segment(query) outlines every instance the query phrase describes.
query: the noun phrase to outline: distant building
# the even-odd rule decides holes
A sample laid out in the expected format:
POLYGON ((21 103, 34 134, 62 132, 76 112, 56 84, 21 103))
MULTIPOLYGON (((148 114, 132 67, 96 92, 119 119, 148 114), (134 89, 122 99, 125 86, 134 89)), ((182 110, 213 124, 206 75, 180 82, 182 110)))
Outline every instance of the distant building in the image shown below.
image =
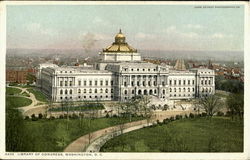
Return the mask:
POLYGON ((27 77, 28 73, 27 70, 6 70, 6 82, 9 83, 18 83, 23 84, 27 83, 27 77))
POLYGON ((183 60, 178 60, 175 68, 167 65, 155 64, 147 62, 141 61, 141 56, 138 51, 126 43, 125 38, 121 31, 115 36, 115 42, 110 46, 106 48, 99 54, 101 58, 101 62, 96 63, 92 68, 84 66, 64 66, 60 67, 54 64, 40 64, 38 68, 37 79, 37 86, 41 88, 53 101, 57 101, 71 100, 75 101, 106 100, 125 101, 137 95, 150 95, 166 101, 170 100, 189 99, 197 97, 210 95, 215 93, 215 86, 214 71, 206 68, 197 68, 189 70, 186 70, 183 60))

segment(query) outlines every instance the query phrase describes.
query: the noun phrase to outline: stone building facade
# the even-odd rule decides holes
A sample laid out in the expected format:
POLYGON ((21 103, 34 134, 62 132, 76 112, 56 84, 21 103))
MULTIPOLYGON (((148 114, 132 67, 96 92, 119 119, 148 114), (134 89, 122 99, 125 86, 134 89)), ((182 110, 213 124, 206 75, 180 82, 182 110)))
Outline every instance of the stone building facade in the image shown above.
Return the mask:
POLYGON ((126 101, 136 95, 151 95, 163 100, 168 100, 189 99, 202 96, 206 96, 215 93, 214 71, 206 68, 186 70, 182 61, 178 61, 176 67, 159 65, 141 61, 141 55, 137 51, 137 50, 127 44, 124 36, 121 31, 116 36, 113 44, 105 49, 99 54, 101 61, 95 64, 92 69, 78 66, 60 66, 49 64, 42 64, 39 66, 37 79, 38 85, 53 101, 63 101, 67 99, 75 101, 105 100, 126 101))

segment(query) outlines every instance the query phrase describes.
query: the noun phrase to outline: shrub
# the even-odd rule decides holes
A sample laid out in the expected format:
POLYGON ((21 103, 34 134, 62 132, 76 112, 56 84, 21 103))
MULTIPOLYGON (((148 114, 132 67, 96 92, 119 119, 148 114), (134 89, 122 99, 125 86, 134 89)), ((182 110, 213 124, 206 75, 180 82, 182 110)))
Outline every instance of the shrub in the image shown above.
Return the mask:
POLYGON ((167 118, 163 120, 163 123, 166 124, 169 122, 169 119, 167 118))
POLYGON ((61 115, 60 114, 59 119, 63 119, 64 117, 65 116, 61 115))
POLYGON ((31 118, 29 116, 24 116, 26 117, 23 119, 28 120, 31 118))
POLYGON ((53 120, 56 118, 54 116, 49 116, 51 117, 48 119, 53 120))
POLYGON ((39 119, 34 115, 36 114, 32 114, 31 117, 32 122, 33 121, 37 121, 39 119))
POLYGON ((115 118, 119 117, 115 114, 112 116, 115 118))
POLYGON ((194 118, 196 116, 192 113, 190 113, 189 116, 190 118, 194 118))
POLYGON ((224 113, 220 111, 218 111, 217 114, 217 116, 224 116, 224 113))
POLYGON ((41 119, 43 118, 43 115, 40 113, 39 112, 38 118, 41 119))
POLYGON ((180 118, 180 115, 176 115, 175 118, 177 120, 181 119, 180 118))
POLYGON ((175 120, 173 116, 171 116, 170 119, 170 121, 174 121, 175 120))
POLYGON ((108 118, 110 117, 108 113, 107 113, 105 117, 108 118))
POLYGON ((185 118, 188 118, 188 116, 189 115, 185 114, 185 118))
POLYGON ((77 116, 74 112, 71 117, 72 119, 76 119, 79 118, 78 115, 77 116))
POLYGON ((201 113, 202 117, 206 117, 207 115, 207 113, 203 112, 202 111, 202 115, 201 113))
POLYGON ((161 122, 157 119, 156 123, 159 124, 161 122))

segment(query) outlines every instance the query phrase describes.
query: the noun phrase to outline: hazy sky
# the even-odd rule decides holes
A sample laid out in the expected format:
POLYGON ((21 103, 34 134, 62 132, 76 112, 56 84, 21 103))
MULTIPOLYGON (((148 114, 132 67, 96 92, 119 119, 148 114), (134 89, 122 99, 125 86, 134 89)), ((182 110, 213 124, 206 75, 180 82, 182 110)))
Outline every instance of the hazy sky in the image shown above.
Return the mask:
POLYGON ((127 42, 132 46, 140 50, 148 49, 157 50, 194 50, 243 51, 244 19, 244 10, 243 6, 237 6, 240 8, 196 8, 192 5, 126 5, 48 5, 16 6, 7 6, 7 48, 32 48, 45 49, 49 48, 66 49, 82 48, 87 39, 91 40, 95 40, 93 44, 93 49, 101 49, 112 43, 115 35, 121 28, 127 39, 127 42))

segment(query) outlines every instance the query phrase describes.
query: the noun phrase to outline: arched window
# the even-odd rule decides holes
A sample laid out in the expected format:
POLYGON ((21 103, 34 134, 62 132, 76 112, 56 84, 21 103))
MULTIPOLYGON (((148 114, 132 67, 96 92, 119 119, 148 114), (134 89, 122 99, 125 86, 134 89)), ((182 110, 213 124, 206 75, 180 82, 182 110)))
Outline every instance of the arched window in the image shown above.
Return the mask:
POLYGON ((84 93, 86 93, 86 89, 84 89, 84 93))
POLYGON ((70 89, 70 94, 72 94, 72 89, 70 89))
POLYGON ((68 92, 69 91, 65 90, 65 94, 68 94, 68 92))
POLYGON ((165 90, 163 90, 163 94, 165 94, 165 90))
POLYGON ((101 93, 103 93, 103 89, 101 87, 100 92, 101 93))
POLYGON ((105 93, 108 93, 108 89, 107 90, 106 88, 105 93))
POLYGON ((95 93, 97 93, 97 89, 95 89, 95 93))
POLYGON ((60 94, 62 95, 63 94, 63 90, 60 90, 60 94))
POLYGON ((81 93, 81 89, 78 89, 78 93, 81 93))
POLYGON ((170 88, 170 92, 172 92, 172 88, 170 88))
POLYGON ((127 95, 127 90, 126 91, 125 89, 124 94, 127 95))

